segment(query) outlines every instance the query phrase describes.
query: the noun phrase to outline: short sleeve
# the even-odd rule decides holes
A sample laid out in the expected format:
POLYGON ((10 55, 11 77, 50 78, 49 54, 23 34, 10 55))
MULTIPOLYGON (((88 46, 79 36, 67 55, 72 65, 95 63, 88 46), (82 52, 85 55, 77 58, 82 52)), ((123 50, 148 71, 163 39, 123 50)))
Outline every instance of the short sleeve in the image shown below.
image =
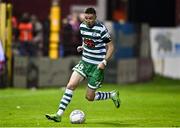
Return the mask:
POLYGON ((107 28, 103 25, 101 33, 101 39, 102 39, 104 43, 109 43, 111 40, 110 34, 108 32, 107 28))

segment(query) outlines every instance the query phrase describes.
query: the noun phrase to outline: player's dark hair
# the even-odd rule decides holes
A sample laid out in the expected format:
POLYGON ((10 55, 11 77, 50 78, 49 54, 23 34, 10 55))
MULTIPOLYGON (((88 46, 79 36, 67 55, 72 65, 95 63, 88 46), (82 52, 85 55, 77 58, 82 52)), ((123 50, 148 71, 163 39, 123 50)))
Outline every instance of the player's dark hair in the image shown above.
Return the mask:
POLYGON ((91 8, 87 8, 85 11, 86 14, 92 14, 96 15, 96 10, 94 8, 90 7, 91 8))

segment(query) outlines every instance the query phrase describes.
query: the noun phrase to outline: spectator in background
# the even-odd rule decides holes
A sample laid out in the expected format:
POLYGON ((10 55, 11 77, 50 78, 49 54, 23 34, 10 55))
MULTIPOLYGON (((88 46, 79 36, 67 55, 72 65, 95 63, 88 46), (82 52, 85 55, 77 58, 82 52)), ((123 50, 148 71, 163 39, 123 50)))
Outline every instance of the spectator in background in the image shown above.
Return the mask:
POLYGON ((113 20, 119 22, 123 24, 127 21, 127 1, 118 1, 117 3, 119 4, 115 5, 115 8, 113 8, 112 16, 113 20))
POLYGON ((31 22, 33 26, 33 37, 32 42, 35 50, 37 54, 38 55, 42 55, 43 41, 43 27, 41 23, 37 17, 38 16, 32 15, 31 18, 31 22))
POLYGON ((49 18, 48 18, 44 20, 43 23, 43 51, 42 49, 43 53, 43 56, 48 56, 49 54, 49 42, 50 28, 50 22, 49 18))
POLYGON ((16 42, 18 38, 18 21, 16 16, 12 16, 12 25, 13 37, 13 41, 16 42))
POLYGON ((79 55, 76 51, 76 47, 82 44, 81 38, 79 30, 79 28, 81 21, 80 23, 79 15, 77 13, 73 13, 71 16, 69 23, 72 27, 72 40, 71 45, 72 43, 71 47, 73 48, 72 51, 72 55, 79 55))
POLYGON ((12 16, 12 46, 13 54, 15 54, 15 55, 19 53, 18 51, 18 47, 20 47, 18 41, 18 20, 16 16, 12 16))
POLYGON ((81 43, 81 39, 79 29, 80 21, 78 15, 76 13, 72 13, 74 14, 68 16, 67 18, 63 19, 62 29, 61 34, 61 41, 63 45, 64 51, 64 56, 75 55, 79 55, 76 51, 76 47, 80 45, 81 43))
POLYGON ((61 38, 60 38, 63 45, 64 51, 64 56, 67 56, 72 54, 72 45, 71 41, 72 43, 72 38, 71 38, 73 33, 71 24, 69 22, 68 18, 65 18, 64 20, 63 18, 62 25, 61 38))
POLYGON ((69 22, 71 25, 73 29, 73 31, 79 31, 79 29, 80 21, 77 13, 73 13, 70 17, 70 21, 69 22))
POLYGON ((18 26, 18 30, 19 34, 18 36, 20 45, 19 49, 20 55, 25 56, 35 56, 36 54, 36 52, 32 43, 33 37, 33 26, 31 22, 30 23, 30 18, 28 13, 23 13, 18 26))

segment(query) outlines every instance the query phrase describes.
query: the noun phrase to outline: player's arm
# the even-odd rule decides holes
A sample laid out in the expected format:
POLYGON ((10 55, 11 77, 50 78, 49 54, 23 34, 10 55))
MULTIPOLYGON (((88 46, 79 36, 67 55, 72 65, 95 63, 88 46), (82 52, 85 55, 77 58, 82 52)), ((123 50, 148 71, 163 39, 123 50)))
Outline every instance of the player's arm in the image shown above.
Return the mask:
POLYGON ((102 62, 102 64, 101 62, 98 66, 99 69, 104 69, 106 66, 108 61, 109 61, 113 54, 114 50, 114 46, 111 40, 109 43, 108 42, 106 46, 107 52, 105 58, 102 62))
POLYGON ((108 32, 107 28, 104 26, 103 27, 101 35, 104 43, 105 41, 106 45, 106 52, 107 50, 105 58, 103 61, 103 62, 106 67, 107 60, 108 62, 111 57, 112 57, 114 50, 114 46, 112 42, 112 40, 109 33, 108 32))
POLYGON ((114 46, 111 40, 109 43, 108 42, 106 46, 107 52, 105 58, 106 61, 110 61, 108 60, 112 57, 114 50, 114 46))
POLYGON ((107 64, 107 60, 108 62, 109 60, 112 56, 114 51, 114 46, 111 39, 110 34, 108 32, 107 28, 104 26, 103 26, 101 34, 102 39, 105 44, 106 42, 106 55, 104 59, 98 66, 98 68, 103 69, 104 69, 107 64))

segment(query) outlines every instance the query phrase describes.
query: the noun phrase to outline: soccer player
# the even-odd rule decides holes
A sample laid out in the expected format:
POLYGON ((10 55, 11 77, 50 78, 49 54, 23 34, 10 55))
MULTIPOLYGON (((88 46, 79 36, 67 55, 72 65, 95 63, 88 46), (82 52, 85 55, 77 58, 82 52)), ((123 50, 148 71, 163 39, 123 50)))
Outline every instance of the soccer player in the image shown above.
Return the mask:
POLYGON ((74 90, 76 89, 78 85, 83 79, 87 79, 88 83, 88 86, 86 94, 86 99, 89 101, 93 101, 110 99, 114 102, 115 106, 115 107, 119 108, 120 106, 119 92, 118 91, 104 92, 96 91, 97 89, 101 87, 103 81, 104 75, 104 70, 106 66, 108 61, 111 57, 113 53, 114 49, 114 47, 109 34, 105 26, 100 22, 96 20, 96 12, 94 8, 87 8, 85 11, 85 17, 84 21, 80 25, 80 31, 82 38, 83 42, 81 47, 80 45, 77 49, 78 52, 83 51, 82 54, 82 60, 72 69, 74 70, 68 83, 64 94, 60 102, 58 111, 54 114, 46 114, 45 116, 50 120, 52 120, 59 123, 64 112, 71 100, 73 95, 74 90))

